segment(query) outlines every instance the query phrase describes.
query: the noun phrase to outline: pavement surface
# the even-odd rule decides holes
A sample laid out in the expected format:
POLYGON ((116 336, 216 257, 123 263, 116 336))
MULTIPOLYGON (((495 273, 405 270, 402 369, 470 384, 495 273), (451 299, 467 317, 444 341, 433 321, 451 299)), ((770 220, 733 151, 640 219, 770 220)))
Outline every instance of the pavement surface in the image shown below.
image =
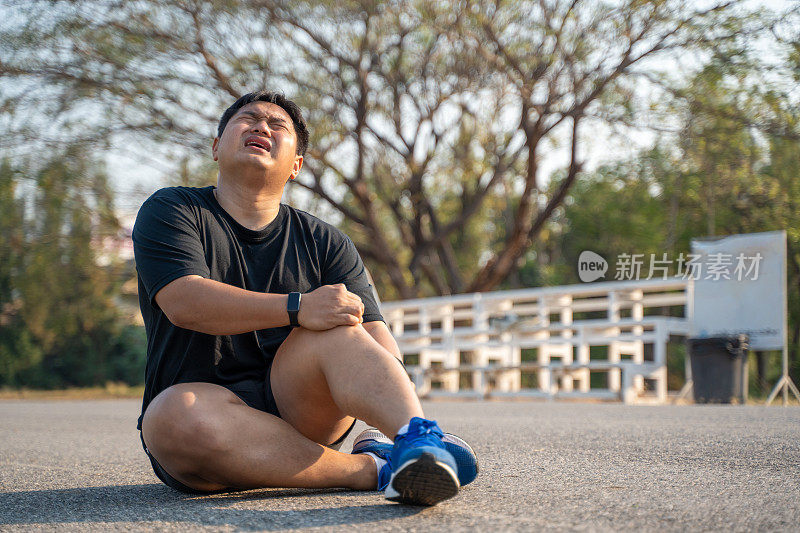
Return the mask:
POLYGON ((800 531, 800 408, 741 406, 645 406, 544 402, 425 402, 427 416, 437 419, 445 430, 459 434, 473 445, 482 463, 477 481, 463 489, 457 497, 430 509, 387 503, 379 493, 338 490, 267 489, 210 496, 188 496, 169 489, 158 482, 141 447, 135 426, 140 404, 135 400, 103 400, 99 401, 0 401, 0 530, 171 530, 200 529, 234 531, 318 529, 328 531, 377 530, 418 531, 505 530, 800 531))

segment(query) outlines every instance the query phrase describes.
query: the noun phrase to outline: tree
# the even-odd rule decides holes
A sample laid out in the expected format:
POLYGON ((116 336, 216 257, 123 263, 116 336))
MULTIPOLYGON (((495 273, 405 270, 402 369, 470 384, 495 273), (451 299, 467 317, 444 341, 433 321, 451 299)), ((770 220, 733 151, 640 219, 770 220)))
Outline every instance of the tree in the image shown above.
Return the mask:
MULTIPOLYGON (((121 134, 136 135, 180 160, 205 154, 219 112, 243 92, 267 86, 285 88, 306 108, 313 136, 305 173, 297 183, 334 208, 343 219, 376 278, 400 297, 492 289, 511 275, 580 174, 580 135, 596 121, 619 121, 630 115, 632 98, 651 58, 745 38, 758 27, 730 2, 700 8, 674 0, 604 3, 576 1, 472 2, 458 3, 345 1, 177 0, 131 2, 90 0, 70 4, 38 1, 14 5, 12 20, 24 22, 0 30, 0 80, 13 80, 25 89, 8 92, 2 108, 26 112, 36 105, 66 121, 62 132, 86 142, 121 134), (543 189, 540 162, 549 144, 565 142, 570 156, 560 189, 543 189), (80 113, 90 108, 103 112, 103 121, 92 121, 80 113), (43 4, 50 7, 48 18, 39 17, 43 4)), ((14 128, 13 150, 20 150, 19 138, 42 143, 42 128, 29 120, 14 128)))
MULTIPOLYGON (((668 245, 669 229, 668 225, 669 209, 664 203, 665 195, 664 181, 668 176, 664 171, 674 163, 664 149, 658 147, 641 152, 634 160, 613 163, 599 168, 575 185, 566 199, 562 216, 554 219, 559 225, 555 246, 561 251, 561 259, 568 267, 568 274, 556 283, 578 283, 577 266, 580 253, 587 249, 599 254, 609 262, 609 269, 603 281, 615 280, 615 261, 623 254, 642 254, 645 265, 649 265, 651 254, 661 261, 663 253, 671 255, 676 251, 668 245)), ((647 277, 650 272, 643 268, 642 277, 647 277)))
POLYGON ((24 213, 22 204, 19 200, 19 175, 7 159, 0 162, 0 383, 14 382, 20 372, 39 363, 43 354, 36 345, 30 332, 25 328, 20 316, 20 311, 22 303, 16 283, 24 263, 25 242, 24 227, 24 213))
POLYGON ((119 229, 106 176, 97 162, 85 152, 73 146, 61 153, 55 152, 48 160, 23 164, 15 168, 7 162, 0 166, 0 228, 0 254, 11 260, 2 267, 0 339, 0 384, 15 386, 60 387, 74 385, 97 385, 112 379, 138 383, 143 375, 144 351, 140 337, 122 324, 112 298, 118 290, 117 263, 102 267, 97 260, 97 251, 105 238, 119 229), (26 194, 16 194, 15 189, 21 178, 29 180, 26 194), (23 217, 22 205, 33 206, 23 217))

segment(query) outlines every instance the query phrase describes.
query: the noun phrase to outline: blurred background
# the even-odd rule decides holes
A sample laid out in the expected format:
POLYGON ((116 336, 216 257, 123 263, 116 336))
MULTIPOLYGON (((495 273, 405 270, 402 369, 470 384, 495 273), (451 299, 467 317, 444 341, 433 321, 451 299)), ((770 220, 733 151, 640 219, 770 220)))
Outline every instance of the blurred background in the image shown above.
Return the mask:
MULTIPOLYGON (((74 0, 64 1, 5 1, 0 9, 0 387, 8 389, 141 385, 147 342, 138 310, 136 275, 130 236, 138 207, 153 191, 166 186, 215 184, 217 172, 209 152, 221 113, 241 95, 259 89, 279 90, 302 106, 312 137, 301 177, 288 185, 283 200, 337 225, 353 238, 384 301, 470 292, 579 283, 576 259, 587 248, 610 260, 624 253, 675 257, 690 250, 691 238, 786 229, 788 242, 790 372, 796 383, 800 374, 800 4, 794 1, 559 0, 489 1, 74 0)), ((767 357, 752 367, 751 394, 764 396, 780 373, 780 357, 767 357)), ((679 353, 669 367, 680 380, 683 364, 679 353)))

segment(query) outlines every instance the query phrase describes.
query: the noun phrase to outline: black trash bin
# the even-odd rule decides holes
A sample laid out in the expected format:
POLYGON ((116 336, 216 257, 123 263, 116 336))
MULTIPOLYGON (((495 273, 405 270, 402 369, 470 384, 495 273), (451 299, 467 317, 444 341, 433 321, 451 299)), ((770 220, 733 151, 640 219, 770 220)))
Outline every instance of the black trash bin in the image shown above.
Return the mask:
POLYGON ((734 399, 741 403, 746 401, 747 385, 747 361, 749 345, 749 337, 744 334, 734 336, 703 338, 692 338, 688 340, 695 402, 700 403, 731 403, 734 399))

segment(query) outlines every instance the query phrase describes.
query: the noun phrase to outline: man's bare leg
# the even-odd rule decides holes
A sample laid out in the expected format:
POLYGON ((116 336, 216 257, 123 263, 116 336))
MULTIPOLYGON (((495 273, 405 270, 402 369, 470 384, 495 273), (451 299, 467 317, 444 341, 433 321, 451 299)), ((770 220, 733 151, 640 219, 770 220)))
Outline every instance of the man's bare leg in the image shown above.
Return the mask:
POLYGON ((345 326, 318 332, 296 328, 280 347, 272 367, 271 382, 275 398, 283 420, 248 407, 231 392, 215 385, 196 383, 176 385, 163 392, 149 405, 143 421, 143 437, 151 453, 172 476, 191 487, 207 491, 227 487, 248 488, 272 486, 289 487, 346 487, 358 489, 376 488, 377 480, 375 465, 369 456, 344 454, 325 448, 318 443, 332 443, 353 423, 350 414, 392 436, 414 416, 423 416, 417 396, 401 365, 360 326, 345 326))
POLYGON ((150 452, 171 476, 191 488, 210 491, 226 488, 293 487, 319 488, 342 487, 364 490, 373 488, 378 481, 374 461, 368 457, 341 453, 327 448, 304 437, 286 422, 277 417, 250 407, 228 389, 210 383, 186 383, 173 386, 160 393, 149 405, 142 422, 143 438, 150 452))
POLYGON ((307 437, 317 442, 330 443, 341 435, 352 422, 352 417, 362 420, 388 435, 394 436, 412 417, 424 415, 413 385, 399 361, 376 341, 361 325, 343 326, 320 332, 297 328, 281 345, 273 363, 271 374, 271 386, 282 418, 307 437))

